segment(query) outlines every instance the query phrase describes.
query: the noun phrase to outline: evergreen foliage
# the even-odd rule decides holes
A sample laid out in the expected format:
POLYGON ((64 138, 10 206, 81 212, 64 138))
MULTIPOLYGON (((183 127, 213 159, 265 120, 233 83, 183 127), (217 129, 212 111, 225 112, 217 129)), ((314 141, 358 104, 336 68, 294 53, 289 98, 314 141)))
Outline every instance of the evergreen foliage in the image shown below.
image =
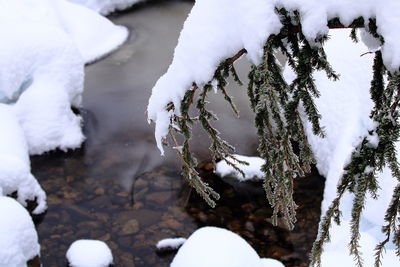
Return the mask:
MULTIPOLYGON (((323 46, 328 37, 321 36, 311 44, 303 34, 298 13, 278 9, 283 27, 279 34, 270 36, 264 46, 264 52, 261 64, 252 66, 249 75, 248 94, 255 117, 255 124, 259 138, 258 152, 265 162, 261 170, 265 173, 264 186, 267 198, 274 210, 272 218, 273 223, 277 224, 278 217, 282 216, 289 229, 293 229, 296 218, 296 205, 293 199, 293 179, 304 175, 310 171, 310 164, 314 162, 313 154, 308 143, 301 118, 306 117, 311 123, 314 134, 324 137, 324 132, 319 123, 321 117, 313 100, 319 93, 312 78, 315 70, 324 70, 328 77, 334 80, 340 78, 332 69, 327 59, 323 46), (285 55, 297 77, 288 85, 282 76, 281 67, 273 54, 278 50, 285 55), (299 146, 299 151, 295 152, 294 146, 299 146)), ((318 238, 315 242, 310 256, 312 265, 320 266, 320 259, 324 242, 329 242, 329 230, 333 220, 339 224, 341 215, 339 207, 341 198, 346 191, 355 195, 351 215, 351 231, 350 252, 354 257, 357 265, 362 267, 362 259, 359 249, 359 230, 360 218, 368 193, 376 199, 379 182, 376 174, 388 165, 393 175, 399 182, 393 193, 392 201, 386 212, 385 223, 382 230, 387 238, 376 246, 376 266, 380 265, 380 258, 385 245, 392 237, 397 247, 397 253, 400 257, 400 230, 399 225, 400 207, 400 169, 397 159, 395 145, 400 132, 398 105, 400 100, 400 74, 387 72, 383 63, 381 51, 376 51, 370 93, 375 106, 370 115, 376 124, 376 128, 367 133, 353 153, 337 188, 337 195, 321 221, 318 238), (378 138, 379 142, 373 142, 373 138, 378 138), (385 86, 385 76, 388 82, 385 86)), ((220 196, 203 181, 196 170, 196 160, 190 151, 191 126, 195 123, 199 123, 210 138, 213 161, 224 160, 240 172, 237 163, 245 164, 232 155, 234 148, 221 138, 219 131, 212 126, 212 121, 217 120, 216 114, 207 109, 207 96, 210 91, 217 90, 221 92, 236 115, 238 112, 226 89, 226 79, 231 75, 237 83, 241 84, 233 65, 234 61, 246 52, 243 48, 237 55, 222 62, 215 72, 213 79, 200 88, 196 83, 187 92, 181 104, 180 116, 174 115, 171 120, 170 137, 176 151, 183 162, 182 171, 185 178, 207 202, 212 208, 220 196), (194 102, 197 116, 193 117, 188 114, 194 102), (199 91, 197 101, 194 97, 199 91), (177 140, 182 140, 181 146, 177 140)), ((375 21, 370 19, 366 28, 374 36, 384 42, 384 38, 377 33, 375 21)), ((352 26, 364 25, 364 18, 359 18, 353 22, 352 26)), ((330 26, 341 25, 336 18, 328 22, 330 26)), ((354 28, 350 38, 357 42, 354 28)), ((166 109, 175 109, 171 102, 166 109)))

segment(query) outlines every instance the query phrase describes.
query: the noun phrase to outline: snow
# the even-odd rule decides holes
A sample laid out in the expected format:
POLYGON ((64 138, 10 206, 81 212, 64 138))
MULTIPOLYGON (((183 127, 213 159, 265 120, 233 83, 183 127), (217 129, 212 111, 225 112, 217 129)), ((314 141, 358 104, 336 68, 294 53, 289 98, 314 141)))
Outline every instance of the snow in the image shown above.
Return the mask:
POLYGON ((169 238, 161 240, 156 244, 156 248, 160 250, 165 249, 176 249, 183 245, 186 241, 186 238, 169 238))
POLYGON ((261 258, 261 262, 263 267, 286 267, 279 261, 274 259, 266 258, 261 258))
POLYGON ((237 167, 239 167, 245 174, 244 178, 241 173, 231 166, 226 163, 225 161, 221 161, 216 164, 215 172, 218 176, 222 177, 226 177, 226 176, 235 178, 240 181, 244 181, 256 179, 264 179, 264 174, 261 170, 262 165, 265 163, 263 159, 258 157, 252 157, 234 154, 234 155, 238 160, 247 162, 250 165, 246 165, 237 163, 237 167))
POLYGON ((125 27, 115 25, 107 19, 93 11, 82 6, 71 3, 65 0, 18 0, 14 1, 0 0, 0 15, 1 21, 5 20, 17 24, 20 22, 40 22, 58 28, 66 33, 77 48, 86 63, 93 61, 103 56, 116 48, 124 42, 127 38, 128 32, 125 27))
MULTIPOLYGON (((335 82, 329 80, 323 72, 317 72, 314 76, 316 85, 322 95, 314 101, 322 116, 321 123, 326 133, 325 139, 313 135, 310 123, 305 123, 306 132, 313 151, 317 160, 317 167, 320 173, 326 177, 324 196, 321 208, 323 215, 336 195, 336 186, 343 173, 343 168, 350 159, 352 152, 365 135, 372 146, 377 146, 379 142, 378 135, 368 135, 368 131, 375 128, 375 124, 369 117, 373 104, 369 96, 370 82, 372 78, 372 72, 371 68, 374 55, 368 54, 361 56, 370 49, 362 43, 354 44, 348 37, 350 30, 330 30, 331 39, 326 44, 327 57, 334 70, 341 74, 340 80, 335 82)), ((380 231, 386 209, 390 201, 396 182, 391 175, 389 170, 385 168, 378 178, 380 188, 378 192, 379 197, 376 201, 369 197, 366 203, 361 222, 361 244, 366 266, 374 266, 373 251, 376 244, 384 239, 380 231)), ((322 266, 337 266, 339 261, 342 265, 354 266, 353 257, 348 255, 348 247, 343 245, 349 243, 349 223, 351 219, 352 196, 346 193, 341 203, 343 214, 341 226, 334 225, 331 231, 331 242, 325 246, 322 261, 322 266)), ((387 248, 382 266, 396 266, 398 262, 393 249, 395 245, 391 244, 387 248)), ((284 74, 288 81, 292 80, 294 74, 290 68, 286 68, 284 74)), ((400 149, 399 144, 396 149, 400 149)))
POLYGON ((275 266, 280 267, 275 261, 269 262, 265 259, 261 259, 253 248, 242 238, 238 235, 226 229, 214 227, 203 227, 194 232, 178 251, 170 266, 173 267, 201 267, 205 266, 210 267, 273 267, 275 266))
POLYGON ((87 8, 61 0, 18 0, 14 1, 0 0, 0 31, 2 35, 2 47, 0 51, 0 122, 2 129, 0 136, 0 193, 6 195, 18 191, 18 200, 22 205, 26 205, 26 200, 36 200, 39 206, 32 212, 37 213, 45 212, 46 207, 45 194, 30 171, 29 155, 41 154, 54 149, 68 150, 80 147, 84 139, 81 128, 82 120, 80 116, 72 113, 71 106, 80 108, 84 77, 84 64, 95 60, 114 50, 126 40, 129 31, 124 27, 115 25, 107 19, 87 8))
POLYGON ((143 2, 145 0, 69 0, 67 1, 85 6, 103 15, 107 15, 115 11, 127 9, 137 3, 143 2))
POLYGON ((2 217, 0 221, 0 266, 17 267, 26 266, 26 262, 40 254, 40 246, 38 242, 38 237, 32 220, 29 214, 18 202, 11 198, 0 196, 0 213, 2 217))
POLYGON ((113 263, 113 257, 111 251, 108 246, 103 242, 98 240, 82 239, 73 242, 69 248, 66 254, 67 259, 71 267, 107 267, 113 263))
POLYGON ((203 84, 210 80, 220 61, 232 56, 242 48, 246 48, 249 52, 247 56, 255 63, 259 62, 265 40, 271 33, 278 33, 281 24, 278 18, 274 13, 271 1, 257 0, 242 1, 222 0, 218 1, 210 0, 196 1, 180 35, 178 44, 175 49, 173 61, 168 70, 157 82, 153 89, 148 108, 148 119, 157 123, 155 133, 158 147, 163 155, 162 140, 168 134, 169 119, 174 113, 165 111, 165 106, 170 102, 174 103, 175 108, 174 112, 179 115, 180 103, 187 89, 191 87, 192 83, 203 84))
POLYGON ((3 129, 0 133, 0 196, 13 194, 13 192, 17 192, 19 202, 26 207, 26 200, 36 200, 38 205, 33 211, 33 213, 38 214, 44 212, 47 207, 46 202, 46 195, 30 171, 30 164, 28 152, 28 146, 22 129, 18 122, 18 119, 14 111, 13 107, 4 104, 0 104, 0 119, 3 129))
POLYGON ((397 44, 400 37, 400 30, 396 25, 400 25, 400 2, 391 0, 356 0, 352 1, 344 0, 310 0, 306 1, 292 0, 251 0, 247 1, 233 0, 205 0, 197 1, 185 23, 176 48, 172 62, 166 73, 158 80, 153 88, 147 111, 149 120, 156 123, 155 135, 158 147, 163 155, 162 139, 167 136, 171 116, 180 114, 180 103, 186 91, 190 89, 193 82, 199 85, 204 84, 211 80, 215 69, 221 61, 232 56, 244 47, 247 51, 247 57, 252 63, 256 64, 260 62, 264 43, 270 35, 278 33, 282 26, 277 15, 274 11, 275 7, 285 7, 288 11, 296 10, 300 12, 303 32, 310 43, 314 43, 315 38, 319 35, 328 33, 327 20, 336 17, 340 17, 341 22, 347 25, 360 16, 367 18, 376 17, 378 31, 385 39, 382 49, 384 63, 390 71, 398 70, 400 65, 400 48, 397 44), (164 109, 170 101, 176 106, 174 112, 168 112, 164 109))

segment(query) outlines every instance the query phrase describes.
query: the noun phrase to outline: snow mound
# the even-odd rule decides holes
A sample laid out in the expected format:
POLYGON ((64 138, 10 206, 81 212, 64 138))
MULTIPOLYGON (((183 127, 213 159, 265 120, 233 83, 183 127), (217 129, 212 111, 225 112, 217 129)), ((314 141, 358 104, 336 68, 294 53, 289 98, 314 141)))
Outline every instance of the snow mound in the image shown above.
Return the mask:
POLYGON ((38 242, 38 237, 32 220, 27 211, 17 202, 13 199, 8 197, 0 197, 0 214, 4 215, 0 218, 0 266, 17 267, 26 266, 26 262, 40 254, 40 246, 38 242))
POLYGON ((73 242, 69 248, 66 254, 67 259, 71 267, 107 267, 113 263, 113 257, 110 249, 104 242, 97 240, 82 239, 73 242))
POLYGON ((237 159, 249 163, 249 165, 246 165, 237 163, 237 167, 238 167, 244 172, 245 176, 244 176, 238 171, 224 161, 221 161, 216 164, 215 172, 218 176, 223 177, 229 176, 235 178, 240 181, 244 181, 258 179, 263 179, 264 175, 261 168, 264 163, 264 159, 257 157, 252 157, 234 154, 237 159))
POLYGON ((186 241, 188 239, 184 238, 168 238, 166 239, 161 240, 156 244, 156 248, 160 250, 165 249, 176 249, 183 245, 186 241))
POLYGON ((0 30, 5 38, 0 54, 0 85, 4 90, 8 102, 12 103, 19 121, 26 137, 30 154, 40 154, 58 147, 62 149, 79 147, 84 139, 81 129, 81 118, 72 113, 71 106, 79 106, 83 89, 83 61, 79 52, 67 34, 59 28, 36 22, 20 22, 16 24, 6 21, 0 24, 0 30))
POLYGON ((145 0, 68 0, 68 1, 85 6, 103 15, 107 15, 115 11, 123 10, 128 8, 139 2, 143 2, 145 0))
POLYGON ((57 13, 57 20, 61 28, 67 32, 78 48, 83 58, 86 63, 91 62, 98 59, 114 50, 124 43, 128 37, 128 29, 122 26, 116 26, 108 19, 85 7, 70 3, 64 0, 45 0, 49 2, 53 3, 53 8, 57 13))
MULTIPOLYGON (((14 1, 0 0, 0 20, 11 21, 17 24, 20 22, 41 22, 50 26, 56 27, 65 32, 77 47, 86 63, 93 61, 101 57, 115 49, 125 41, 128 36, 128 30, 124 27, 115 25, 106 18, 98 14, 94 11, 83 6, 71 3, 65 0, 18 0, 14 1)), ((29 43, 29 38, 24 41, 29 43)))
POLYGON ((17 121, 18 120, 12 107, 0 103, 0 119, 3 129, 0 133, 0 195, 9 195, 17 191, 18 201, 24 206, 26 206, 26 201, 29 200, 36 201, 38 205, 33 211, 34 214, 38 214, 44 212, 47 207, 46 202, 46 195, 30 171, 30 164, 27 145, 23 131, 17 121))
POLYGON ((277 266, 275 265, 265 265, 265 260, 260 258, 254 249, 242 238, 238 235, 226 229, 214 227, 203 227, 194 232, 178 251, 170 266, 173 267, 201 267, 205 266, 210 267, 258 267, 277 266))

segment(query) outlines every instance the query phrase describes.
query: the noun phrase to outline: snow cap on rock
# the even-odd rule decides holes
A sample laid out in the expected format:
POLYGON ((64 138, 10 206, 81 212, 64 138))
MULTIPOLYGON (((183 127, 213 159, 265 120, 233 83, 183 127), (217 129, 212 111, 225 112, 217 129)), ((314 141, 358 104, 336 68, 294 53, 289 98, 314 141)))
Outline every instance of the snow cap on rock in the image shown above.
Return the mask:
MULTIPOLYGON (((242 238, 238 235, 226 229, 214 227, 203 227, 194 232, 182 246, 173 260, 170 266, 173 267, 205 267, 203 266, 212 267, 266 267, 264 259, 261 260, 256 251, 242 238)), ((271 265, 272 267, 279 265, 271 265)))
POLYGON ((0 196, 0 214, 2 214, 0 221, 0 266, 17 267, 25 266, 28 261, 40 254, 40 246, 38 242, 38 237, 32 220, 28 212, 15 200, 9 197, 4 197, 0 196))
POLYGON ((113 257, 111 251, 107 245, 103 241, 86 239, 82 239, 73 242, 69 248, 66 254, 67 259, 71 267, 106 267, 113 264, 113 257))

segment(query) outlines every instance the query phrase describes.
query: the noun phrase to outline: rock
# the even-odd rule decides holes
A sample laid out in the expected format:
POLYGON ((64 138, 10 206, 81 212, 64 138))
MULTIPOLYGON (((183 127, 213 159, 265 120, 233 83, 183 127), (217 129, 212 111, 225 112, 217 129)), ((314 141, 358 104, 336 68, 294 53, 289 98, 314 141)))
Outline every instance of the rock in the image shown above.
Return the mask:
POLYGON ((162 191, 164 192, 159 192, 151 193, 146 195, 146 199, 147 201, 151 201, 156 202, 156 203, 161 205, 165 203, 171 196, 171 192, 169 191, 162 191))
POLYGON ((139 230, 139 223, 136 219, 132 219, 130 220, 129 220, 123 225, 122 230, 122 234, 125 235, 133 234, 138 232, 139 230))

